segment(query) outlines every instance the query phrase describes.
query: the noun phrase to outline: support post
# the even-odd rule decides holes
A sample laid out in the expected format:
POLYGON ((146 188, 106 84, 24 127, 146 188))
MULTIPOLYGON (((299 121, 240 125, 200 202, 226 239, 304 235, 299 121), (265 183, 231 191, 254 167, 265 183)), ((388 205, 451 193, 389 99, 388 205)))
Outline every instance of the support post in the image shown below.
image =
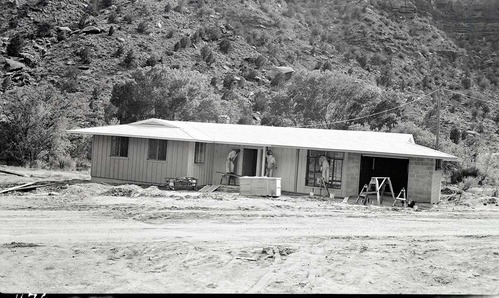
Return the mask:
POLYGON ((435 148, 437 150, 439 150, 439 146, 440 128, 440 122, 441 106, 441 102, 440 91, 435 92, 437 99, 437 118, 436 137, 436 141, 435 148))

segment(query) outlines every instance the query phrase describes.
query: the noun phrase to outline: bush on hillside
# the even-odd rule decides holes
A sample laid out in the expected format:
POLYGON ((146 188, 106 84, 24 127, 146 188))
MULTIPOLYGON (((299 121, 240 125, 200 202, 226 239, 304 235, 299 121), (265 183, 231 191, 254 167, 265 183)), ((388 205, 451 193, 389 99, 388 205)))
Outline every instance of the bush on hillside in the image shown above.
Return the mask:
POLYGON ((122 63, 123 66, 128 69, 135 68, 137 65, 137 59, 133 50, 134 49, 130 49, 127 53, 122 63))
POLYGON ((146 34, 148 33, 148 29, 149 27, 147 22, 145 21, 141 21, 143 22, 140 22, 137 28, 137 32, 142 34, 146 34))
POLYGON ((227 39, 223 39, 219 44, 219 49, 222 53, 226 54, 229 53, 230 50, 231 52, 232 46, 229 40, 227 39))
POLYGON ((11 38, 7 47, 7 55, 11 56, 18 57, 21 52, 24 45, 24 41, 23 37, 19 34, 16 34, 15 36, 11 38))

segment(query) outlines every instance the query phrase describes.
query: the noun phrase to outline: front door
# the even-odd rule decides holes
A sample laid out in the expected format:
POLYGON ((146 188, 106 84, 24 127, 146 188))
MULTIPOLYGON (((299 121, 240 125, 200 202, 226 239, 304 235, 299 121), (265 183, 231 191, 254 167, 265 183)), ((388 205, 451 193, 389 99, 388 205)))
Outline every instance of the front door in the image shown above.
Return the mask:
POLYGON ((257 149, 247 149, 245 148, 243 152, 242 177, 243 176, 256 176, 257 163, 258 151, 257 149))

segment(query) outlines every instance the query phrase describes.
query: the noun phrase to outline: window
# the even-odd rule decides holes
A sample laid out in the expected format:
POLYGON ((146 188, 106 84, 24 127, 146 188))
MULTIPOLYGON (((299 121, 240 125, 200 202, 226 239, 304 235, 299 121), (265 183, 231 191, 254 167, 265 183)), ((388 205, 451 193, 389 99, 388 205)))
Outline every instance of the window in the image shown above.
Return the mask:
POLYGON ((167 143, 167 141, 165 140, 149 139, 148 158, 150 160, 161 160, 166 161, 167 143))
POLYGON ((111 142, 111 156, 122 157, 128 157, 128 150, 129 138, 127 137, 112 137, 111 142))
POLYGON ((440 159, 436 159, 435 162, 435 170, 442 170, 442 160, 440 159))
POLYGON ((321 156, 325 156, 329 163, 329 177, 327 178, 328 186, 337 189, 341 189, 342 171, 343 162, 344 154, 340 152, 308 150, 307 157, 307 169, 305 185, 308 186, 320 187, 320 178, 322 177, 321 166, 319 160, 321 156))
POLYGON ((205 155, 206 147, 206 143, 200 143, 196 142, 195 145, 195 150, 194 163, 197 164, 203 164, 205 161, 205 155))

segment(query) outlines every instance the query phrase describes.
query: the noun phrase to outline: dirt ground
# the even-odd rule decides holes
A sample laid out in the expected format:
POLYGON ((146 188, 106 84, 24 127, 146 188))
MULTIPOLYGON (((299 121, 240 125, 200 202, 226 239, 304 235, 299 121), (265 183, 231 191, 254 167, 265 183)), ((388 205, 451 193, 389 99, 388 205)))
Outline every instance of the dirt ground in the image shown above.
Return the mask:
POLYGON ((340 201, 306 196, 282 196, 278 198, 246 197, 233 193, 214 192, 210 195, 192 191, 165 191, 156 187, 142 188, 134 185, 118 186, 90 183, 87 172, 54 172, 14 168, 34 176, 28 178, 0 174, 0 189, 30 181, 48 179, 61 181, 34 191, 0 194, 0 292, 103 293, 319 293, 465 294, 499 294, 499 208, 495 198, 474 198, 472 202, 445 201, 433 206, 422 206, 418 209, 383 206, 344 204, 340 201))

